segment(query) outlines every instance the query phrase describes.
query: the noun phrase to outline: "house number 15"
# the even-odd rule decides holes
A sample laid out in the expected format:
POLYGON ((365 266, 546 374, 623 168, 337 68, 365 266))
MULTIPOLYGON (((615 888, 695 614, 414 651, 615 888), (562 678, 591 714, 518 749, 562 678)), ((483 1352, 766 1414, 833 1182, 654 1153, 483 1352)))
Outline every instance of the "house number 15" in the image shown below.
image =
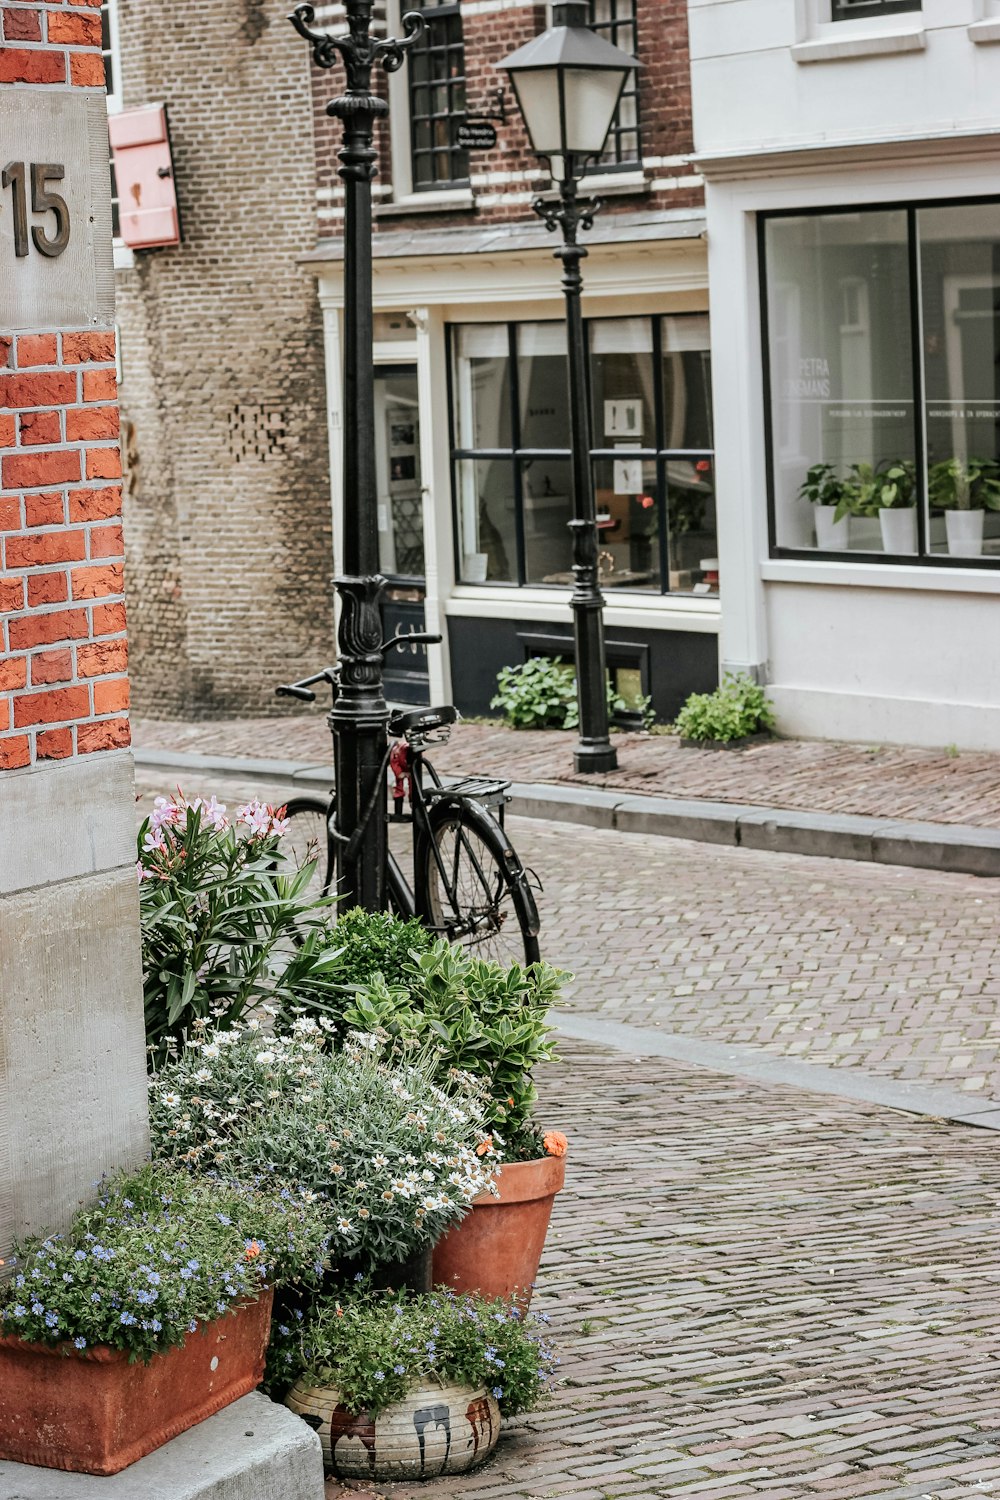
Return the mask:
MULTIPOLYGON (((61 181, 65 175, 64 165, 51 163, 30 163, 31 209, 34 215, 54 213, 56 233, 51 237, 40 226, 30 226, 30 241, 41 255, 50 258, 58 257, 67 247, 70 237, 70 218, 67 203, 62 196, 48 190, 47 183, 61 181)), ((11 189, 12 201, 15 257, 22 258, 29 254, 29 232, 24 162, 10 161, 0 173, 0 186, 11 189)))

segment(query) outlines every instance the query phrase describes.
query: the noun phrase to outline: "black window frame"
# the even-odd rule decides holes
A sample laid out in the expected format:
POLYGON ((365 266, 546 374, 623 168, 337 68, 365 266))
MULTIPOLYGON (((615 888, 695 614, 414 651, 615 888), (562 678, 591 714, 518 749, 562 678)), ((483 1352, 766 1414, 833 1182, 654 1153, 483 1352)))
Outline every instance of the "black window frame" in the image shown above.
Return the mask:
MULTIPOLYGON (((642 168, 642 142, 639 80, 637 68, 627 79, 613 117, 604 154, 591 165, 591 172, 625 172, 642 168), (635 125, 623 125, 620 121, 622 106, 627 98, 635 101, 635 125), (629 154, 630 149, 622 144, 625 136, 634 136, 634 154, 629 154)), ((638 56, 638 0, 607 0, 612 13, 608 20, 599 21, 595 18, 596 0, 589 0, 591 29, 605 40, 634 56, 638 56), (630 15, 618 15, 619 7, 629 7, 630 15)))
POLYGON ((442 0, 442 4, 430 0, 422 0, 421 4, 401 8, 419 10, 425 20, 425 31, 410 53, 406 70, 409 143, 410 188, 413 193, 429 192, 468 187, 470 182, 469 153, 455 144, 455 123, 466 118, 465 91, 467 81, 462 16, 459 0, 442 0), (425 91, 429 107, 432 89, 443 85, 448 89, 448 108, 446 113, 418 112, 416 106, 420 91, 425 91), (454 77, 449 75, 435 85, 431 59, 442 52, 448 60, 449 54, 460 54, 461 72, 454 77), (443 120, 448 134, 447 144, 418 145, 419 125, 430 123, 432 137, 435 123, 443 120), (457 36, 436 42, 434 32, 443 23, 447 26, 457 25, 457 36), (447 152, 451 174, 446 177, 436 176, 436 158, 447 152), (416 79, 415 61, 422 57, 428 59, 427 79, 416 79), (420 180, 419 164, 422 159, 428 159, 435 174, 428 179, 420 180), (459 111, 451 108, 455 88, 461 88, 463 105, 459 111))
POLYGON ((831 21, 835 22, 856 20, 907 13, 918 13, 922 11, 922 0, 831 0, 831 21))
MULTIPOLYGON (((510 376, 511 446, 503 448, 459 448, 456 443, 456 405, 454 383, 457 329, 473 324, 458 322, 446 324, 447 383, 453 551, 456 583, 464 585, 458 506, 458 463, 470 460, 504 460, 512 465, 515 508, 516 577, 490 580, 468 585, 484 589, 541 588, 564 594, 573 584, 545 583, 527 578, 522 470, 524 460, 534 458, 570 461, 572 449, 520 447, 521 411, 517 330, 525 324, 562 324, 559 318, 530 318, 519 320, 484 320, 492 325, 506 327, 510 376)), ((707 317, 707 311, 636 314, 651 321, 656 445, 629 449, 628 457, 656 464, 657 557, 660 574, 658 587, 624 588, 615 592, 650 600, 666 598, 684 599, 702 597, 687 590, 670 588, 670 494, 667 467, 672 460, 709 461, 712 467, 713 493, 715 497, 715 448, 683 448, 666 446, 663 382, 663 325, 665 318, 707 317)), ((590 332, 595 323, 620 321, 615 316, 583 320, 588 355, 586 389, 587 409, 592 409, 592 361, 590 332)), ((602 460, 622 458, 622 449, 592 443, 590 454, 591 467, 602 460)), ((716 546, 718 538, 718 524, 716 512, 716 546)))
POLYGON ((919 248, 917 216, 923 210, 977 206, 1000 206, 1000 194, 972 197, 890 200, 860 204, 829 204, 758 212, 757 219, 757 242, 764 411, 764 436, 769 558, 811 562, 951 569, 964 568, 995 573, 1000 567, 1000 556, 956 556, 928 550, 927 523, 929 508, 925 503, 926 445, 924 430, 924 383, 919 248), (766 225, 773 220, 868 213, 902 212, 906 214, 909 275, 911 358, 913 377, 913 418, 917 495, 917 553, 898 554, 850 549, 834 551, 778 545, 774 456, 774 435, 767 282, 766 225))

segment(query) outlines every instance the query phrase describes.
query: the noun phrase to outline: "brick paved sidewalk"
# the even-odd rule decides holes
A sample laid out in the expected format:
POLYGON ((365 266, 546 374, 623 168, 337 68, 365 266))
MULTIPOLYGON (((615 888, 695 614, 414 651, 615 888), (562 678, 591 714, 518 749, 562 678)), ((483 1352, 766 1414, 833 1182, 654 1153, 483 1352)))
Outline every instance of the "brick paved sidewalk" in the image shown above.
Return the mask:
POLYGON ((504 1431, 496 1459, 472 1476, 417 1485, 328 1484, 328 1496, 385 1495, 397 1500, 610 1500, 617 1497, 675 1497, 679 1500, 835 1500, 879 1496, 887 1500, 949 1500, 1000 1493, 1000 1303, 996 1297, 999 1160, 993 1135, 658 1063, 567 1044, 565 1060, 542 1080, 546 1116, 572 1138, 566 1191, 558 1199, 535 1307, 548 1311, 564 1363, 554 1403, 504 1431))
MULTIPOLYGON (((573 734, 565 732, 515 731, 498 724, 466 723, 456 726, 450 744, 435 755, 435 764, 447 774, 462 775, 486 768, 523 783, 576 783, 588 787, 682 799, 688 798, 817 813, 827 812, 1000 829, 1000 755, 995 754, 778 740, 731 753, 683 748, 672 736, 628 734, 615 736, 620 769, 606 776, 576 776, 572 770, 573 734)), ((331 762, 330 738, 322 713, 305 710, 293 717, 196 723, 140 719, 133 722, 134 745, 140 749, 191 752, 241 759, 276 759, 321 765, 331 762)))

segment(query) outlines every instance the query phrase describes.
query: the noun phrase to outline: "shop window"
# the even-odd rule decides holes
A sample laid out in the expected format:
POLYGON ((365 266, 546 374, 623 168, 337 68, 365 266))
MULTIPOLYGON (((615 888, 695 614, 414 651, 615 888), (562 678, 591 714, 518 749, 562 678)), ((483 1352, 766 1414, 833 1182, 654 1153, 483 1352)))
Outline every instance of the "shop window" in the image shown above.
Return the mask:
POLYGON ((874 16, 880 16, 919 11, 922 9, 922 0, 832 0, 831 21, 865 19, 874 16))
POLYGON ((419 8, 425 18, 425 31, 409 55, 407 67, 409 84, 410 141, 412 184, 415 191, 466 184, 469 177, 469 154, 455 144, 456 124, 466 115, 465 66, 462 24, 459 3, 425 1, 419 8))
POLYGON ((770 406, 770 471, 773 549, 778 553, 813 550, 836 556, 848 553, 867 561, 913 560, 995 565, 1000 558, 1000 205, 981 203, 870 210, 767 218, 764 227, 770 406))
MULTIPOLYGON (((621 167, 639 163, 641 156, 639 122, 638 71, 634 70, 627 80, 612 123, 605 151, 599 164, 604 168, 621 167)), ((638 45, 636 17, 636 0, 590 0, 592 29, 614 45, 635 57, 638 45)))
MULTIPOLYGON (((707 316, 693 315, 596 320, 588 324, 593 477, 600 542, 601 582, 607 590, 714 593, 718 586, 707 316)), ((458 568, 461 581, 567 586, 573 583, 571 540, 567 525, 573 513, 564 323, 463 325, 452 329, 452 411, 458 568)))

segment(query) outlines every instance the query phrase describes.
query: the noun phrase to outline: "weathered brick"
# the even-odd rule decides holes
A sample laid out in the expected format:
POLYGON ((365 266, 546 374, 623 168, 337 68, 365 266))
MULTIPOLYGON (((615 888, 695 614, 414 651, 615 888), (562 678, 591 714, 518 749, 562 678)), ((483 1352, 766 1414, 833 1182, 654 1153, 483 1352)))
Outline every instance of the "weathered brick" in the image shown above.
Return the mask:
POLYGON ((5 487, 15 489, 79 482, 81 475, 80 451, 71 450, 41 450, 28 454, 9 454, 2 457, 2 480, 5 487))
POLYGON ((69 522, 83 522, 105 520, 118 517, 121 512, 121 486, 107 486, 93 489, 79 489, 69 491, 69 522))
POLYGON ((35 736, 35 754, 37 760, 56 759, 66 758, 73 754, 73 730, 68 727, 41 731, 35 736))
POLYGON ((130 744, 129 721, 124 718, 81 724, 77 730, 77 749, 80 754, 126 747, 130 744))
POLYGON ((119 431, 119 415, 117 406, 109 405, 100 407, 76 408, 66 411, 66 442, 115 439, 119 431))
POLYGON ((20 728, 42 723, 53 723, 84 718, 90 713, 90 696, 88 687, 80 686, 16 695, 14 701, 14 726, 20 728))
POLYGON ((106 558, 115 558, 124 556, 124 541, 121 525, 111 526, 95 527, 90 531, 89 544, 89 555, 91 559, 106 558))
POLYGON ((27 577, 27 600, 29 608, 34 608, 40 605, 64 602, 68 599, 68 578, 64 571, 42 574, 32 574, 27 577))
POLYGON ((85 478, 121 478, 122 471, 120 450, 116 447, 101 447, 85 449, 85 478))
POLYGON ((65 640, 76 640, 86 638, 88 634, 88 613, 85 608, 62 611, 40 612, 11 620, 8 627, 11 650, 26 650, 36 646, 54 643, 65 640))
POLYGON ((35 366, 52 365, 56 363, 58 358, 58 339, 56 334, 33 335, 24 333, 16 338, 16 362, 19 370, 35 366))
POLYGON ((0 407, 23 410, 28 408, 64 405, 76 399, 77 377, 74 372, 54 371, 23 373, 19 371, 0 376, 0 407))
POLYGON ((0 414, 0 447, 14 447, 17 437, 16 418, 12 415, 0 414))
POLYGON ((106 680, 102 679, 95 681, 93 689, 94 711, 97 715, 120 713, 128 709, 129 703, 129 684, 127 678, 115 678, 106 680))
POLYGON ((99 15, 81 14, 53 9, 48 13, 47 40, 51 43, 73 46, 101 47, 101 27, 99 15))
POLYGON ((115 400, 117 395, 117 382, 114 368, 86 369, 82 375, 82 390, 83 400, 87 402, 115 400))
POLYGON ((65 61, 62 53, 45 51, 41 49, 34 50, 0 47, 0 84, 22 83, 35 84, 45 84, 62 83, 66 81, 65 61))
POLYGON ((10 42, 38 42, 42 40, 40 15, 36 9, 8 8, 3 11, 3 38, 10 42))
POLYGON ((64 562, 80 561, 86 557, 86 536, 82 530, 68 531, 40 532, 36 535, 21 537, 7 537, 5 543, 5 561, 8 568, 41 566, 64 562))
POLYGON ((67 365, 93 362, 113 362, 115 355, 115 339, 113 333, 102 332, 79 332, 77 333, 63 333, 62 338, 62 358, 67 365))
POLYGON ((30 743, 28 737, 24 735, 18 735, 7 738, 0 739, 0 770, 9 770, 21 768, 30 764, 30 743))
POLYGON ((124 603, 114 603, 95 606, 93 610, 93 636, 97 638, 110 635, 114 635, 125 630, 126 626, 126 607, 124 603))
POLYGON ((23 657, 0 658, 0 692, 5 692, 24 687, 27 681, 27 658, 23 657))
POLYGON ((76 669, 78 677, 83 678, 124 673, 127 669, 128 659, 128 645, 125 636, 107 641, 99 641, 86 645, 78 646, 76 654, 76 669))
POLYGON ((65 648, 59 650, 34 653, 30 659, 30 678, 32 687, 72 681, 74 675, 73 664, 73 656, 71 650, 65 648))
POLYGON ((74 52, 70 54, 70 80, 73 85, 84 87, 101 87, 105 81, 105 75, 103 59, 100 53, 93 54, 74 52))
POLYGON ((28 527, 60 525, 65 524, 65 502, 61 493, 44 493, 42 494, 25 494, 24 499, 25 521, 28 527))
POLYGON ((23 522, 21 504, 17 497, 0 495, 0 532, 22 530, 23 522))
POLYGON ((23 578, 17 577, 4 578, 0 576, 0 613, 23 609, 25 587, 23 578))
POLYGON ((121 594, 123 587, 123 568, 121 564, 106 564, 106 565, 72 569, 71 574, 71 592, 74 600, 95 599, 121 594))
POLYGON ((63 438, 60 413, 56 411, 36 411, 19 415, 19 430, 20 442, 23 446, 60 443, 63 438))

